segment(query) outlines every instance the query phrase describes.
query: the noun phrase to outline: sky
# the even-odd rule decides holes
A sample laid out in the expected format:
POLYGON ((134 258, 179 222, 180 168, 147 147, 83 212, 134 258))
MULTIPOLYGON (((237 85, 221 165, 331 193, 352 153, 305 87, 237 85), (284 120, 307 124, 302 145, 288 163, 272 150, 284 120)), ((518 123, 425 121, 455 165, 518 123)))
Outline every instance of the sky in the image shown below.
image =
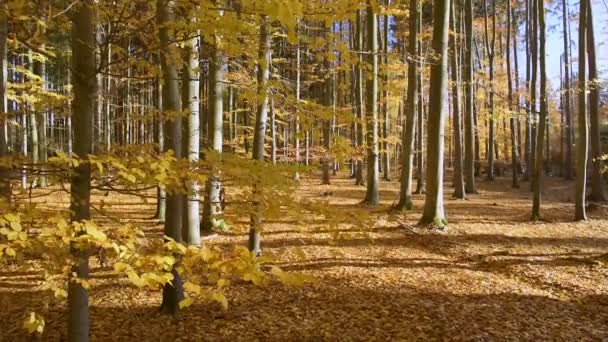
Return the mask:
MULTIPOLYGON (((546 57, 548 78, 551 83, 552 89, 557 89, 559 86, 560 72, 560 57, 563 53, 564 48, 563 43, 563 30, 562 19, 561 0, 557 2, 547 5, 546 19, 547 27, 546 57)), ((596 50, 598 67, 600 71, 600 78, 604 80, 608 79, 608 53, 607 49, 608 43, 608 0, 591 0, 592 4, 596 45, 596 50)), ((579 0, 569 0, 570 16, 575 18, 569 22, 571 26, 572 58, 574 73, 578 70, 577 58, 578 54, 577 46, 578 38, 578 24, 579 0)), ((522 49, 520 61, 525 61, 525 53, 522 49)), ((524 65, 522 74, 525 78, 525 63, 519 63, 524 65)))

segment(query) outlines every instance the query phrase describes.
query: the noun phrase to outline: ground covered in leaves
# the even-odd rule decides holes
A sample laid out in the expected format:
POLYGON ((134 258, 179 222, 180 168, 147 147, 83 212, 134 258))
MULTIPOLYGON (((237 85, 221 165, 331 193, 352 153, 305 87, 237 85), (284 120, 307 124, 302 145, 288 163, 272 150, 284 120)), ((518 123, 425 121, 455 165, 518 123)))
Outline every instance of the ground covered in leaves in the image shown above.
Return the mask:
MULTIPOLYGON (((159 314, 160 293, 139 291, 102 268, 92 268, 91 337, 92 341, 123 341, 133 339, 140 341, 250 341, 453 340, 604 340, 608 337, 608 209, 599 204, 592 208, 590 222, 573 223, 573 184, 557 178, 546 180, 542 210, 544 222, 529 223, 531 200, 528 183, 522 183, 522 189, 512 190, 507 177, 491 183, 479 180, 479 193, 464 201, 449 199, 450 189, 446 188, 446 205, 450 226, 446 232, 427 231, 416 226, 424 195, 416 195, 415 210, 394 220, 389 219, 389 208, 398 196, 398 182, 382 183, 382 207, 372 209, 359 204, 366 188, 352 185, 353 181, 343 176, 334 178, 331 186, 321 186, 316 175, 302 180, 301 195, 328 200, 336 208, 353 212, 368 211, 379 218, 373 228, 327 227, 322 221, 305 227, 295 226, 289 218, 268 223, 263 238, 263 252, 275 256, 277 265, 287 271, 301 272, 314 276, 317 281, 302 287, 291 287, 279 284, 259 287, 243 283, 236 284, 227 291, 229 309, 225 312, 217 305, 196 302, 175 319, 159 314)), ((19 341, 29 339, 20 324, 37 300, 36 287, 42 276, 35 270, 17 272, 15 263, 0 268, 0 341, 19 341)), ((153 221, 154 204, 143 204, 136 196, 111 196, 113 215, 121 220, 145 225, 150 238, 162 238, 162 227, 153 221)), ((55 305, 48 309, 43 341, 62 341, 66 337, 65 306, 55 305)), ((246 234, 223 234, 207 243, 224 246, 246 243, 246 234)), ((70 197, 59 194, 45 205, 50 208, 67 206, 70 197)), ((247 225, 243 217, 239 224, 247 225)))

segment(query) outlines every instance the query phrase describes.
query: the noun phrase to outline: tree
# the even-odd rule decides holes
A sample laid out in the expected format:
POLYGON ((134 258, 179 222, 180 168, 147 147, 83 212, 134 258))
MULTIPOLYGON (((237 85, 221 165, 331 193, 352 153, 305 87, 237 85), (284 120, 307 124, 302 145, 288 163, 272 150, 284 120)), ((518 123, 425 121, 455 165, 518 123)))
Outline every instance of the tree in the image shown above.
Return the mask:
MULTIPOLYGON (((183 109, 188 115, 186 135, 186 153, 189 163, 198 163, 200 151, 200 128, 199 101, 200 87, 198 71, 199 60, 198 56, 199 50, 199 39, 195 37, 186 42, 183 50, 184 60, 184 67, 182 73, 182 95, 183 99, 182 103, 183 109)), ((192 245, 199 246, 201 242, 200 239, 200 227, 199 185, 197 181, 188 180, 187 184, 186 213, 183 224, 184 231, 183 233, 185 242, 192 245)), ((205 203, 210 204, 207 200, 205 203)))
POLYGON ((447 75, 447 48, 450 0, 445 0, 434 0, 432 51, 433 55, 433 61, 431 68, 429 103, 429 112, 427 146, 427 166, 426 185, 427 189, 421 224, 431 224, 438 228, 442 228, 448 225, 444 209, 443 200, 444 127, 445 123, 445 112, 443 104, 445 99, 447 75))
MULTIPOLYGON (((86 160, 92 152, 92 127, 91 123, 94 115, 94 104, 97 82, 97 73, 95 55, 95 21, 96 15, 93 0, 86 0, 76 5, 72 19, 72 34, 71 38, 73 81, 73 98, 71 111, 73 115, 74 134, 74 153, 83 160, 73 169, 71 180, 71 196, 70 205, 72 222, 80 223, 91 218, 91 164, 86 160)), ((69 278, 68 289, 68 341, 73 342, 88 341, 89 335, 88 292, 77 279, 87 279, 89 275, 89 252, 86 248, 80 249, 74 244, 71 248, 71 253, 75 263, 72 269, 73 278, 69 278)))
MULTIPOLYGON (((508 107, 510 118, 511 157, 512 179, 512 188, 519 188, 519 179, 518 175, 519 171, 518 167, 519 161, 519 148, 517 132, 518 119, 517 118, 517 112, 513 112, 513 76, 511 70, 511 55, 509 46, 511 39, 510 40, 511 35, 517 36, 512 29, 512 14, 513 10, 510 0, 507 7, 507 28, 506 51, 506 57, 508 84, 508 107)), ((517 53, 515 36, 514 39, 514 55, 518 54, 517 53)), ((519 100, 515 105, 519 107, 519 100)))
MULTIPOLYGON (((209 87, 207 123, 207 132, 208 148, 217 153, 222 153, 223 137, 223 107, 225 87, 226 58, 221 50, 221 38, 218 34, 214 34, 213 53, 209 61, 209 87)), ((205 202, 203 211, 202 230, 207 233, 211 231, 212 225, 212 218, 221 213, 221 187, 219 175, 215 174, 207 180, 205 191, 205 202)))
MULTIPOLYGON (((7 132, 8 132, 7 121, 8 111, 7 88, 8 75, 7 72, 8 67, 7 50, 7 39, 8 31, 7 8, 6 3, 0 4, 0 159, 8 157, 9 147, 7 132)), ((11 190, 9 176, 9 169, 4 161, 0 161, 0 198, 10 204, 11 190)))
POLYGON ((587 0, 581 0, 580 2, 578 43, 579 47, 578 56, 579 69, 578 90, 578 127, 576 175, 575 210, 575 220, 587 220, 585 204, 586 198, 587 164, 588 154, 588 142, 589 136, 588 129, 587 106, 587 93, 588 89, 587 78, 586 53, 587 49, 586 28, 588 24, 588 19, 587 0))
MULTIPOLYGON (((157 19, 159 39, 160 44, 163 49, 160 54, 163 88, 163 112, 175 116, 166 120, 166 142, 168 151, 172 151, 176 159, 181 159, 183 154, 182 139, 182 132, 181 101, 179 90, 179 79, 176 65, 171 60, 172 45, 175 40, 175 34, 173 25, 175 25, 175 2, 171 0, 157 0, 157 19)), ((166 202, 166 219, 164 225, 164 234, 177 242, 182 242, 182 223, 184 207, 183 203, 184 195, 172 192, 168 194, 166 202)), ((182 280, 175 264, 172 269, 173 278, 172 282, 165 285, 163 289, 163 300, 161 306, 161 312, 176 315, 179 310, 179 303, 184 297, 182 280)))
MULTIPOLYGON (((358 122, 356 138, 357 142, 357 146, 363 146, 364 99, 364 90, 363 83, 364 79, 363 68, 363 51, 364 33, 362 21, 363 21, 362 10, 357 8, 356 14, 355 37, 355 48, 357 52, 357 59, 355 67, 355 79, 356 83, 355 92, 355 102, 358 122)), ((356 185, 364 185, 363 168, 363 160, 359 159, 356 162, 356 169, 355 173, 356 185)))
POLYGON ((367 140, 367 190, 364 202, 369 205, 376 206, 379 204, 379 159, 378 118, 378 20, 370 0, 367 5, 367 39, 368 63, 371 68, 370 74, 367 78, 366 91, 366 118, 367 140))
POLYGON ((465 152, 464 159, 464 165, 465 189, 466 193, 472 194, 477 192, 475 184, 475 132, 474 111, 473 104, 474 102, 473 89, 473 9, 472 0, 464 0, 465 11, 464 40, 465 40, 464 74, 464 148, 465 152))
MULTIPOLYGON (((271 41, 270 22, 268 16, 261 17, 258 63, 257 77, 258 85, 258 104, 254 134, 253 155, 253 159, 262 162, 264 161, 264 145, 265 135, 268 118, 268 104, 269 100, 268 89, 268 83, 270 71, 271 55, 271 41)), ((256 197, 261 196, 261 189, 254 183, 253 188, 254 207, 251 216, 251 223, 248 242, 249 250, 253 252, 257 255, 261 254, 261 239, 262 211, 261 204, 256 197)))
POLYGON ((494 62, 495 54, 496 28, 496 5, 495 0, 493 0, 492 28, 492 40, 489 39, 488 26, 488 21, 487 0, 484 0, 483 4, 484 8, 484 20, 485 44, 489 62, 489 111, 488 124, 489 128, 487 146, 488 150, 487 155, 488 163, 487 176, 489 180, 494 180, 494 169, 495 147, 495 129, 494 122, 495 118, 494 81, 494 62))
POLYGON ((533 180, 533 198, 532 219, 536 220, 540 218, 540 209, 542 182, 544 166, 544 144, 549 143, 547 135, 546 137, 548 114, 548 107, 546 89, 547 85, 546 66, 546 54, 545 52, 546 40, 545 36, 546 34, 544 0, 537 0, 537 12, 540 32, 539 41, 540 73, 540 102, 539 125, 537 130, 535 166, 533 180))
POLYGON ((451 28, 452 33, 449 38, 451 47, 450 56, 451 77, 452 105, 454 144, 454 197, 458 199, 464 199, 465 197, 464 177, 463 170, 461 126, 460 111, 460 97, 458 73, 458 50, 456 36, 459 33, 457 29, 459 26, 456 22, 455 4, 452 1, 451 12, 451 28))
POLYGON ((600 135, 599 100, 599 92, 601 87, 601 83, 598 74, 597 62, 595 46, 594 26, 592 12, 592 4, 588 1, 587 8, 587 24, 586 28, 587 44, 587 50, 589 78, 589 118, 591 150, 590 149, 592 166, 591 171, 591 182, 592 186, 591 193, 591 200, 596 201, 606 201, 606 196, 604 190, 604 185, 602 161, 602 153, 600 135))
POLYGON ((402 210, 406 209, 409 210, 413 209, 412 196, 413 185, 412 178, 414 150, 415 121, 416 117, 417 82, 418 64, 415 57, 418 51, 417 47, 418 17, 419 8, 417 0, 410 0, 409 6, 409 34, 406 59, 408 63, 408 80, 406 106, 406 117, 405 126, 402 138, 402 143, 403 149, 402 160, 400 198, 396 208, 402 210))
POLYGON ((563 89, 565 105, 563 106, 565 114, 565 148, 564 171, 564 178, 570 181, 573 177, 573 156, 572 152, 573 142, 573 126, 571 93, 570 88, 571 84, 570 77, 570 59, 569 46, 568 21, 567 0, 562 0, 562 21, 563 25, 564 61, 564 89, 563 89))

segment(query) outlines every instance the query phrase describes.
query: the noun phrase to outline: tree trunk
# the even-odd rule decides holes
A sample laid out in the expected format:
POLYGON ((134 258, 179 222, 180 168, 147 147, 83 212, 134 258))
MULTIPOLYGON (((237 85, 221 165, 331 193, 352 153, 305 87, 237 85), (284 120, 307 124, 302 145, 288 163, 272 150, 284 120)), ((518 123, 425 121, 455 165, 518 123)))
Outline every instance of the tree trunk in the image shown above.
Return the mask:
POLYGON ((371 77, 367 76, 366 93, 366 116, 367 146, 367 189, 364 202, 369 205, 376 206, 379 204, 379 167, 378 110, 378 39, 377 35, 378 23, 377 16, 374 12, 371 2, 368 2, 367 9, 367 38, 368 64, 371 65, 371 77))
MULTIPOLYGON (((188 119, 185 126, 187 126, 185 143, 187 148, 186 152, 189 163, 195 164, 199 161, 200 147, 200 119, 199 106, 200 86, 198 70, 199 62, 199 38, 193 38, 185 42, 184 51, 184 66, 182 72, 183 81, 182 86, 183 92, 182 96, 183 100, 182 106, 184 111, 188 114, 188 119)), ((184 242, 190 245, 200 246, 201 242, 200 235, 201 229, 200 224, 199 185, 197 181, 187 180, 186 184, 187 188, 186 214, 184 217, 183 227, 184 242)))
POLYGON ((598 76, 598 72, 595 45, 594 28, 591 2, 587 2, 588 12, 586 32, 587 36, 587 47, 589 70, 589 97, 588 95, 589 105, 590 137, 591 153, 590 158, 592 163, 591 176, 591 201, 606 202, 606 196, 604 191, 603 166, 601 158, 603 156, 601 147, 600 130, 599 101, 599 95, 601 86, 601 82, 598 76))
POLYGON ((431 66, 431 72, 429 102, 429 113, 427 147, 427 173, 426 180, 427 190, 421 224, 431 224, 440 229, 447 225, 443 202, 443 176, 445 112, 443 104, 445 99, 447 75, 447 48, 450 0, 435 0, 433 11, 433 37, 432 42, 433 62, 431 66))
MULTIPOLYGON (((385 181, 390 181, 390 157, 388 139, 390 127, 389 126, 389 116, 388 99, 389 95, 388 86, 389 77, 388 60, 389 24, 389 16, 384 14, 383 47, 383 63, 385 68, 384 72, 383 97, 383 123, 382 127, 384 140, 383 145, 383 177, 385 181)), ((387 6, 390 5, 390 0, 387 1, 387 6)))
POLYGON ((451 54, 450 55, 452 88, 452 108, 453 122, 454 144, 454 153, 453 157, 454 161, 454 197, 458 199, 465 199, 465 192, 463 168, 462 137, 460 111, 460 95, 458 75, 458 49, 455 35, 460 34, 457 30, 459 27, 456 22, 456 7, 454 3, 451 4, 451 31, 454 33, 450 35, 451 54))
MULTIPOLYGON (((175 33, 171 27, 175 20, 175 2, 171 0, 157 0, 157 18, 159 29, 159 40, 163 50, 160 53, 160 60, 163 82, 163 106, 162 111, 176 113, 181 111, 181 100, 179 92, 179 79, 176 65, 172 62, 166 50, 171 48, 175 38, 175 33)), ((180 194, 171 194, 167 196, 166 213, 166 218, 164 226, 164 234, 179 243, 182 242, 182 219, 184 208, 183 202, 184 196, 180 194)), ((177 263, 173 266, 172 273, 174 278, 171 284, 166 284, 163 289, 163 300, 161 306, 161 312, 176 315, 179 310, 179 303, 184 297, 181 275, 177 271, 177 263)), ((167 149, 173 152, 176 159, 181 159, 183 155, 182 138, 182 117, 177 115, 174 119, 166 121, 166 139, 167 149)))
POLYGON ((477 192, 475 184, 475 134, 474 111, 473 104, 475 98, 473 92, 473 9, 472 0, 465 0, 465 50, 464 73, 464 89, 465 93, 464 121, 464 135, 465 152, 464 165, 465 187, 466 193, 473 194, 477 192))
MULTIPOLYGON (((7 85, 8 83, 8 73, 7 42, 8 28, 7 7, 6 3, 0 4, 0 115, 0 159, 8 157, 9 153, 9 145, 7 133, 7 122, 6 113, 8 113, 7 85)), ((10 204, 11 199, 10 174, 9 168, 2 162, 0 162, 0 200, 6 201, 6 204, 10 204)))
POLYGON ((540 32, 539 42, 540 72, 540 107, 539 124, 537 132, 536 153, 534 175, 533 180, 533 198, 532 219, 536 220, 540 218, 540 208, 542 183, 544 164, 544 144, 549 142, 546 133, 547 126, 548 108, 546 92, 546 85, 547 81, 546 72, 546 56, 545 49, 546 41, 545 37, 546 33, 544 0, 537 0, 537 12, 540 32))
POLYGON ((418 0, 410 0, 409 21, 409 34, 407 48, 406 59, 408 64, 407 73, 407 90, 405 126, 403 130, 402 141, 403 151, 401 169, 401 191, 399 194, 399 202, 396 209, 403 210, 409 210, 413 209, 412 196, 412 186, 413 188, 412 176, 414 157, 414 137, 416 130, 416 108, 417 88, 418 64, 416 57, 418 50, 417 44, 418 42, 418 15, 419 9, 418 4, 418 0))
MULTIPOLYGON (((218 153, 222 153, 223 137, 223 101, 225 89, 225 84, 226 58, 219 49, 219 41, 220 37, 215 36, 216 44, 209 66, 209 89, 207 123, 207 130, 208 148, 218 153)), ((221 214, 221 185, 219 175, 214 174, 207 180, 205 188, 205 199, 203 211, 202 226, 202 230, 205 234, 209 234, 213 228, 212 220, 214 217, 221 214)))
POLYGON ((570 67, 570 55, 569 50, 570 38, 568 32, 568 21, 567 0, 562 0, 563 30, 564 56, 564 98, 565 104, 563 108, 565 115, 565 144, 564 177, 567 181, 573 179, 573 172, 574 168, 573 161, 573 129, 574 129, 573 125, 571 92, 570 67))
MULTIPOLYGON (((364 113, 364 105, 363 84, 364 80, 363 67, 363 44, 364 40, 362 10, 358 9, 356 15, 356 23, 355 30, 356 28, 355 48, 357 52, 357 60, 355 72, 356 74, 356 87, 355 91, 356 101, 357 119, 359 123, 356 138, 357 142, 357 146, 362 147, 363 145, 364 113)), ((361 158, 356 161, 356 179, 355 181, 356 185, 364 185, 363 168, 363 161, 361 158)))
MULTIPOLYGON (((268 87, 268 83, 270 71, 271 54, 270 22, 268 16, 263 16, 260 30, 259 53, 258 58, 259 62, 257 74, 258 86, 258 106, 254 134, 253 155, 253 159, 261 162, 264 161, 264 141, 268 117, 268 104, 269 100, 268 87)), ((253 252, 257 255, 261 255, 261 243, 262 209, 261 204, 258 199, 261 195, 259 185, 253 183, 253 192, 254 204, 253 213, 251 216, 251 223, 248 242, 249 250, 253 252)))
MULTIPOLYGON (((92 127, 91 123, 94 115, 94 103, 96 88, 96 68, 95 51, 93 47, 95 43, 95 15, 93 0, 87 0, 74 8, 71 44, 72 49, 73 91, 72 111, 74 124, 74 153, 82 159, 80 163, 73 171, 71 181, 71 198, 70 205, 72 222, 78 222, 90 219, 91 167, 87 161, 88 155, 92 153, 92 127)), ((68 341, 73 342, 82 342, 89 340, 88 292, 80 283, 70 279, 68 286, 68 341)), ((89 272, 89 251, 85 249, 80 249, 74 245, 69 249, 76 262, 72 269, 72 276, 78 279, 87 279, 89 272)))
MULTIPOLYGON (((507 28, 506 51, 506 57, 508 84, 508 105, 510 120, 511 156, 512 180, 512 188, 519 188, 518 165, 519 158, 518 153, 517 127, 517 111, 513 112, 513 76, 511 70, 511 52, 509 45, 511 40, 512 30, 512 10, 511 2, 508 2, 507 9, 507 28)), ((515 41, 514 39, 514 54, 517 54, 515 41)), ((519 100, 516 104, 517 109, 519 106, 519 100)), ((517 28, 517 23, 514 24, 517 28)))
POLYGON ((488 151, 487 155, 488 163, 487 176, 488 180, 494 180, 494 169, 495 147, 495 132, 494 117, 495 113, 494 92, 494 62, 495 52, 496 30, 496 7, 495 0, 493 0, 493 6, 492 23, 493 21, 492 38, 490 42, 488 28, 487 0, 484 0, 483 4, 484 6, 484 17, 485 39, 485 43, 489 61, 489 98, 488 137, 488 151))
POLYGON ((578 85, 579 89, 578 110, 578 135, 576 159, 577 159, 575 205, 575 220, 587 220, 586 210, 585 206, 586 198, 587 162, 588 158, 588 142, 589 136, 588 129, 587 106, 587 94, 588 88, 587 81, 586 52, 587 48, 586 29, 588 24, 587 20, 588 12, 587 8, 588 4, 588 0, 580 0, 579 25, 579 32, 578 41, 579 49, 578 53, 579 75, 578 85))

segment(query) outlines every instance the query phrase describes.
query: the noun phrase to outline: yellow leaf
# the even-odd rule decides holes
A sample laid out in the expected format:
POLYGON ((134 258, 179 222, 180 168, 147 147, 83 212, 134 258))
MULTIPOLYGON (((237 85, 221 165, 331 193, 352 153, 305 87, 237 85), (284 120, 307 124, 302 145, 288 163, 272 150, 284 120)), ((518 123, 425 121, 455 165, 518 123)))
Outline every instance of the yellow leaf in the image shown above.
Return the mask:
POLYGON ((12 248, 8 246, 7 246, 5 250, 4 251, 7 256, 15 257, 16 255, 16 251, 12 248))
POLYGON ((222 308, 225 310, 227 310, 228 306, 228 302, 225 296, 220 292, 214 291, 212 294, 212 298, 215 302, 216 301, 221 304, 222 308))
POLYGON ((193 303, 193 298, 191 297, 187 297, 178 303, 180 309, 182 309, 189 306, 193 303))
POLYGON ((24 329, 25 329, 29 332, 27 333, 33 334, 34 332, 41 333, 44 331, 45 323, 44 319, 40 316, 33 312, 30 312, 30 314, 26 319, 23 324, 24 329))

